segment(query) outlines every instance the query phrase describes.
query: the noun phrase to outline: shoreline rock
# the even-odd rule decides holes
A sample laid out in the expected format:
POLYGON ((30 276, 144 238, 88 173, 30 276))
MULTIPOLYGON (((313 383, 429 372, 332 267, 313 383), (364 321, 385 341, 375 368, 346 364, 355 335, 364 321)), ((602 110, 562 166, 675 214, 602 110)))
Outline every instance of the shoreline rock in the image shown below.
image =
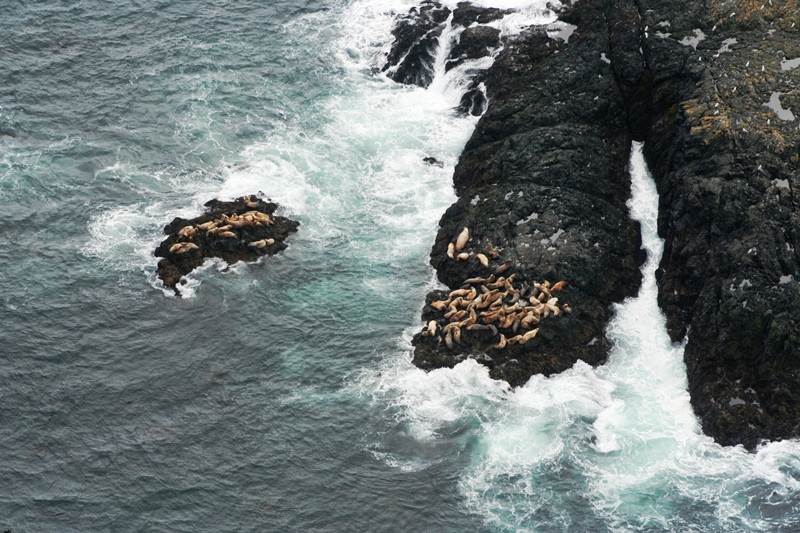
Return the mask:
MULTIPOLYGON (((465 357, 474 357, 489 367, 491 376, 519 386, 535 373, 549 374, 567 369, 579 358, 594 365, 604 362, 609 347, 604 335, 611 304, 638 292, 642 256, 638 226, 628 218, 629 179, 626 170, 631 140, 645 141, 644 153, 660 193, 659 233, 665 240, 665 252, 657 275, 660 301, 672 341, 681 341, 688 332, 685 358, 692 404, 705 432, 723 445, 742 444, 752 451, 762 440, 800 437, 800 202, 793 193, 800 184, 800 91, 800 15, 791 2, 740 2, 735 9, 720 0, 688 4, 674 0, 582 0, 560 12, 560 21, 570 32, 532 28, 506 45, 490 69, 481 75, 490 103, 455 168, 454 183, 459 200, 443 215, 430 259, 442 282, 455 290, 469 277, 484 276, 508 260, 519 281, 566 279, 572 284, 564 294, 575 311, 554 321, 523 348, 490 351, 488 340, 470 338, 449 350, 436 336, 415 336, 414 364, 427 369, 453 366, 465 357), (466 261, 450 260, 446 250, 463 226, 471 229, 466 261), (487 267, 474 258, 490 241, 501 255, 487 267)), ((429 306, 444 295, 433 292, 426 300, 423 318, 436 316, 429 306)))
MULTIPOLYGON (((417 7, 412 7, 407 14, 399 15, 392 33, 395 39, 381 71, 398 83, 428 87, 433 80, 436 55, 440 40, 449 22, 451 28, 457 30, 453 36, 454 40, 445 60, 445 70, 449 71, 469 60, 475 60, 495 54, 503 44, 500 30, 486 25, 514 11, 473 5, 468 2, 459 2, 454 10, 432 0, 425 0, 417 7)), ((470 85, 457 108, 459 112, 479 116, 485 111, 487 101, 483 86, 486 69, 475 69, 470 85)))
POLYGON ((676 16, 677 3, 670 1, 643 1, 641 25, 672 34, 646 39, 642 50, 652 76, 650 91, 641 104, 650 109, 644 149, 661 195, 659 234, 665 238, 665 253, 658 272, 659 304, 667 316, 669 333, 675 342, 688 334, 685 356, 692 404, 705 432, 723 445, 742 444, 752 451, 763 439, 776 440, 800 436, 800 255, 800 206, 794 192, 800 184, 800 129, 785 110, 800 111, 800 70, 787 68, 784 59, 800 57, 800 13, 793 4, 743 2, 733 9, 718 0, 712 0, 706 9, 685 10, 676 16))
MULTIPOLYGON (((562 294, 574 311, 543 322, 536 338, 529 343, 492 349, 499 339, 488 331, 462 336, 462 342, 449 349, 440 337, 414 336, 414 365, 427 369, 452 366, 469 356, 490 367, 490 376, 519 386, 536 373, 548 375, 568 369, 579 359, 595 366, 605 360, 610 346, 603 332, 611 314, 611 304, 637 293, 641 280, 640 266, 644 260, 638 223, 630 219, 626 202, 630 193, 630 178, 626 170, 631 142, 622 97, 610 68, 595 51, 609 47, 603 13, 588 3, 578 12, 590 25, 576 30, 567 42, 549 37, 545 28, 532 28, 520 39, 509 41, 486 74, 485 82, 491 103, 464 150, 455 171, 454 180, 458 201, 443 215, 430 258, 441 282, 455 290, 469 278, 486 277, 506 263, 519 282, 567 280, 570 285, 562 294), (467 260, 450 260, 446 249, 464 227, 469 227, 470 239, 465 252, 474 254, 467 260), (500 254, 486 267, 474 257, 491 242, 500 254), (575 64, 587 65, 587 69, 574 69, 575 64)), ((435 314, 429 305, 443 295, 435 293, 428 296, 422 316, 428 321, 435 314)))
POLYGON ((164 227, 164 233, 169 236, 155 249, 154 256, 163 258, 158 262, 157 275, 167 288, 171 288, 180 296, 177 286, 185 275, 203 264, 206 258, 217 257, 231 264, 241 261, 252 262, 265 255, 273 255, 287 248, 284 241, 289 235, 297 230, 298 222, 273 214, 278 208, 277 204, 259 199, 253 200, 253 196, 245 196, 229 202, 214 199, 205 204, 206 213, 192 219, 176 218, 164 227))

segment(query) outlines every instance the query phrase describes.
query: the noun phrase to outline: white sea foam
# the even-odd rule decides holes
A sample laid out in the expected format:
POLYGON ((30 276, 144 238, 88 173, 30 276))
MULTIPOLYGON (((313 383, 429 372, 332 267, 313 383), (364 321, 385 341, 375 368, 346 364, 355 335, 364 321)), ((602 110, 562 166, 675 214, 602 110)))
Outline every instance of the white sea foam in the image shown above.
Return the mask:
MULTIPOLYGON (((359 1, 343 6, 340 13, 315 13, 294 21, 285 28, 297 40, 320 48, 309 50, 323 61, 335 62, 345 67, 343 74, 323 80, 333 88, 330 96, 308 111, 324 117, 318 129, 303 129, 304 120, 291 120, 264 139, 245 148, 235 159, 244 163, 222 166, 215 176, 133 176, 137 171, 122 164, 104 170, 143 187, 145 191, 163 187, 163 182, 172 183, 192 200, 116 208, 95 218, 90 225, 90 241, 85 248, 86 254, 101 258, 121 269, 143 269, 156 287, 161 285, 151 274, 157 261, 150 252, 162 237, 161 228, 175 216, 194 217, 210 197, 228 199, 258 191, 282 205, 282 213, 302 220, 302 232, 296 236, 312 255, 326 248, 327 243, 349 241, 353 247, 340 253, 382 261, 424 261, 439 216, 453 200, 451 178, 458 155, 474 127, 476 118, 460 116, 452 112, 469 80, 467 69, 491 65, 492 57, 468 63, 445 73, 443 67, 449 44, 444 44, 439 55, 439 74, 430 89, 402 86, 373 72, 381 66, 392 42, 391 29, 397 14, 407 12, 414 2, 402 0, 359 1), (425 164, 424 157, 435 157, 442 166, 425 164)), ((485 1, 478 4, 519 10, 492 24, 506 33, 517 32, 528 24, 552 21, 553 15, 542 1, 485 1)), ((225 153, 228 148, 215 141, 208 113, 201 108, 182 122, 209 132, 209 149, 225 153)), ((192 287, 204 276, 200 272, 192 277, 192 287)), ((446 2, 453 9, 458 3, 446 2)))
POLYGON ((638 296, 618 305, 607 335, 615 344, 606 365, 593 369, 581 361, 568 371, 547 378, 535 375, 526 385, 515 390, 488 378, 488 371, 473 361, 426 374, 412 367, 408 357, 388 363, 372 393, 398 408, 410 434, 424 442, 435 440, 442 430, 455 424, 472 423, 478 441, 472 465, 460 482, 468 506, 483 515, 488 523, 503 530, 568 529, 577 516, 594 512, 597 522, 616 531, 646 528, 666 530, 770 530, 770 513, 784 517, 800 504, 800 442, 788 441, 767 444, 754 455, 739 447, 721 447, 702 434, 689 402, 682 345, 672 345, 666 332, 665 320, 658 307, 654 273, 664 248, 656 226, 658 198, 652 178, 648 176, 639 145, 634 147, 631 164, 633 192, 629 206, 633 217, 641 222, 648 259, 643 267, 644 280, 638 296), (576 499, 585 501, 583 508, 575 508, 576 499))

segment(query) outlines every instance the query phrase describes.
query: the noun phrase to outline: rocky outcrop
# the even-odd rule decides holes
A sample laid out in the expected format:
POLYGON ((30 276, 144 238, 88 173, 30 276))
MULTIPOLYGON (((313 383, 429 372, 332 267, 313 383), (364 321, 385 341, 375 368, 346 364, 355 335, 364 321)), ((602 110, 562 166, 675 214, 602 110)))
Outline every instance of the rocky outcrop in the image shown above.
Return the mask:
POLYGON ((395 39, 382 71, 387 73, 390 78, 399 83, 428 87, 433 79, 433 69, 436 48, 447 21, 451 14, 450 9, 436 2, 430 1, 421 2, 420 8, 412 7, 408 14, 399 17, 392 32, 395 39))
MULTIPOLYGON (((601 6, 583 1, 566 22, 579 27, 567 41, 550 38, 545 28, 532 30, 521 39, 508 44, 489 71, 485 82, 493 102, 479 122, 456 167, 454 182, 459 199, 443 216, 430 259, 441 281, 455 290, 469 278, 488 276, 507 261, 511 267, 503 275, 515 274, 519 283, 568 281, 569 285, 561 294, 561 300, 570 304, 574 312, 543 321, 536 337, 528 343, 495 348, 501 333, 508 337, 514 332, 499 330, 497 334, 463 332, 461 343, 448 350, 443 336, 415 336, 414 364, 423 368, 451 367, 467 357, 474 357, 490 368, 490 375, 518 386, 535 373, 549 374, 570 368, 579 358, 595 365, 605 360, 609 347, 603 331, 611 315, 610 305, 636 293, 641 281, 640 266, 643 260, 638 224, 630 219, 626 203, 630 193, 630 177, 626 170, 631 142, 622 95, 610 66, 597 51, 609 49, 609 37, 601 6), (474 256, 461 261, 448 258, 447 247, 466 226, 471 236, 464 250, 474 256), (500 254, 485 267, 476 257, 485 250, 490 242, 500 254)), ((431 304, 443 295, 430 294, 423 312, 426 321, 437 315, 431 304)))
POLYGON ((800 184, 800 135, 798 121, 788 109, 800 112, 800 69, 791 67, 791 59, 800 57, 800 11, 793 1, 727 3, 713 0, 689 10, 676 1, 642 2, 628 10, 641 15, 642 53, 648 69, 649 91, 637 100, 646 109, 645 153, 661 194, 659 232, 666 241, 659 276, 659 302, 667 317, 669 333, 676 342, 689 333, 685 353, 692 403, 705 431, 722 444, 754 447, 762 440, 800 436, 800 238, 800 200, 793 194, 800 184))
MULTIPOLYGON (((689 3, 672 0, 582 0, 561 14, 559 26, 532 30, 507 46, 484 77, 491 104, 481 119, 456 168, 454 180, 459 199, 442 218, 430 259, 442 282, 455 289, 469 277, 484 276, 507 260, 520 281, 565 279, 571 283, 563 295, 575 311, 548 322, 530 343, 501 350, 466 336, 450 350, 437 336, 415 336, 414 363, 423 368, 449 366, 474 355, 490 368, 491 375, 517 385, 538 371, 547 374, 568 368, 578 358, 593 364, 603 361, 608 347, 603 334, 611 303, 637 292, 640 260, 638 229, 625 209, 629 183, 625 169, 631 139, 645 141, 645 154, 660 192, 659 232, 666 242, 659 275, 659 298, 674 342, 689 334, 685 354, 692 403, 705 432, 723 444, 742 444, 752 449, 761 440, 800 436, 800 212, 794 192, 800 184, 800 91, 800 14, 793 0, 727 3, 717 0, 689 3), (474 259, 450 260, 446 249, 464 226, 473 234, 466 249, 475 256, 490 241, 502 255, 487 268, 474 259)), ((428 320, 436 315, 430 305, 444 295, 431 294, 422 315, 428 320)))
MULTIPOLYGON (((502 18, 513 11, 472 5, 468 2, 460 2, 454 10, 431 0, 425 0, 417 7, 412 7, 407 14, 399 16, 392 33, 395 39, 382 69, 390 78, 399 83, 428 87, 433 81, 437 51, 442 46, 446 47, 445 70, 449 70, 469 61, 493 55, 502 46, 500 29, 485 25, 502 18), (448 28, 455 30, 447 33, 448 28)), ((477 116, 485 111, 486 99, 482 86, 485 75, 485 68, 471 71, 471 83, 458 107, 459 111, 477 116)))
POLYGON ((155 256, 163 258, 158 263, 157 274, 166 287, 172 288, 179 295, 177 287, 182 277, 203 264, 207 258, 218 257, 230 264, 240 261, 254 261, 265 255, 273 255, 287 248, 284 240, 300 226, 298 222, 273 214, 278 208, 277 204, 246 196, 230 202, 212 200, 206 203, 207 213, 193 219, 176 218, 164 228, 164 233, 169 236, 155 249, 155 256))

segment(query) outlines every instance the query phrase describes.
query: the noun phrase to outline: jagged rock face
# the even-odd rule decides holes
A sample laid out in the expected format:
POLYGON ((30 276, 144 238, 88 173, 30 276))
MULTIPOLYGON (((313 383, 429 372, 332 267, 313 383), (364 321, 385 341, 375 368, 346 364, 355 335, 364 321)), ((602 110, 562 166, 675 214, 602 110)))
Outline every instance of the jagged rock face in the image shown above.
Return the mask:
POLYGON ((445 66, 447 71, 461 64, 465 61, 471 59, 477 59, 488 55, 500 46, 500 30, 491 27, 481 26, 465 28, 460 35, 459 41, 452 48, 445 66))
MULTIPOLYGON (((637 293, 641 281, 640 266, 644 259, 638 224, 630 219, 626 203, 630 193, 630 178, 626 170, 631 142, 622 95, 610 68, 597 51, 609 49, 609 34, 599 4, 580 1, 572 15, 571 23, 579 26, 567 43, 549 38, 544 30, 535 30, 507 46, 489 70, 485 82, 493 101, 465 148, 455 172, 454 182, 459 199, 443 216, 430 259, 441 281, 452 288, 460 287, 466 278, 488 275, 508 260, 519 281, 566 280, 571 284, 561 295, 574 311, 546 321, 533 341, 500 349, 490 348, 498 341, 490 332, 468 333, 450 351, 438 337, 415 336, 414 363, 423 368, 451 367, 470 355, 490 368, 491 376, 519 386, 535 373, 549 374, 570 368, 579 358, 593 365, 605 361, 609 346, 603 332, 611 315, 610 304, 637 293), (501 254, 486 267, 473 258, 461 261, 448 258, 447 247, 466 226, 472 235, 464 251, 477 255, 490 242, 501 254)), ((426 320, 435 315, 429 304, 442 295, 433 294, 422 313, 426 320)))
MULTIPOLYGON (((499 19, 513 11, 475 6, 467 2, 460 2, 454 11, 438 3, 429 0, 421 3, 419 7, 412 7, 407 14, 399 16, 392 32, 395 39, 382 71, 398 83, 428 87, 433 80, 435 55, 448 19, 454 28, 464 28, 457 35, 445 63, 445 69, 449 70, 462 64, 466 61, 489 56, 495 53, 501 46, 500 30, 483 25, 499 19)), ((486 98, 481 86, 486 71, 476 71, 472 75, 472 81, 458 108, 462 112, 479 116, 486 108, 486 98)))
POLYGON ((385 65, 382 70, 393 80, 400 83, 425 87, 429 86, 433 78, 433 67, 435 50, 438 44, 438 39, 444 28, 444 23, 451 14, 450 9, 438 3, 430 1, 424 1, 419 8, 412 7, 408 14, 399 17, 392 32, 395 39, 385 65))
MULTIPOLYGON (((674 342, 689 334, 685 354, 692 403, 705 431, 722 444, 742 444, 752 449, 761 440, 800 436, 800 208, 793 192, 800 184, 800 92, 800 13, 793 2, 773 0, 772 4, 743 0, 734 7, 719 0, 691 4, 672 0, 582 0, 562 14, 561 20, 576 27, 568 43, 552 40, 536 29, 508 46, 483 79, 492 101, 463 154, 453 179, 460 199, 444 214, 431 258, 442 282, 456 288, 468 277, 487 274, 501 261, 510 260, 520 279, 567 279, 572 286, 563 294, 575 308, 572 315, 557 319, 524 347, 491 351, 486 339, 468 337, 449 351, 436 338, 416 336, 414 362, 425 369, 452 365, 472 354, 491 369, 491 375, 519 385, 532 374, 562 371, 579 358, 593 364, 603 360, 608 347, 602 334, 609 316, 608 304, 637 292, 640 260, 638 229, 624 207, 629 185, 625 170, 631 138, 645 141, 645 154, 660 192, 659 232, 666 242, 659 275, 659 298, 674 342), (453 261, 446 256, 447 247, 464 225, 473 233, 467 250, 475 254, 490 241, 502 254, 488 269, 475 260, 453 261)), ((422 315, 430 317, 430 298, 422 315)))
POLYGON ((178 295, 177 287, 183 276, 202 265, 206 258, 217 257, 231 264, 241 261, 254 261, 265 255, 273 255, 287 248, 285 241, 289 234, 297 231, 298 222, 273 214, 279 207, 275 203, 244 197, 230 202, 212 200, 206 203, 207 213, 190 220, 178 217, 164 227, 164 233, 169 236, 155 249, 155 256, 163 258, 158 263, 157 274, 166 287, 173 288, 178 295))
POLYGON ((502 18, 507 14, 511 13, 514 11, 488 7, 476 6, 468 2, 459 2, 456 9, 453 12, 452 24, 455 26, 461 26, 466 28, 474 24, 486 24, 502 18))
POLYGON ((752 449, 761 440, 800 436, 800 262, 800 206, 793 192, 800 184, 800 135, 797 118, 785 110, 800 112, 800 68, 792 68, 790 59, 800 57, 800 13, 793 2, 738 2, 735 9, 717 0, 708 1, 707 9, 685 9, 682 2, 641 2, 641 26, 650 28, 641 50, 653 81, 643 104, 649 107, 645 152, 661 193, 659 232, 665 239, 665 250, 659 273, 659 302, 667 317, 670 336, 677 342, 689 331, 685 353, 692 403, 705 431, 723 445, 742 444, 752 449))

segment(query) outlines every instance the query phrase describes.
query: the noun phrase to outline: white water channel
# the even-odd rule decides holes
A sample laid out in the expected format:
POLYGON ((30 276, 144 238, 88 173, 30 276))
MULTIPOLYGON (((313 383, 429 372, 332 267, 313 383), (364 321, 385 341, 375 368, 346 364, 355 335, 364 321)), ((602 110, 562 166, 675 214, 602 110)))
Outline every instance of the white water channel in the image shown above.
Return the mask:
POLYGON ((789 524, 770 520, 796 508, 800 489, 800 444, 791 441, 768 444, 752 455, 740 447, 721 447, 702 434, 689 402, 682 345, 673 345, 667 335, 664 316, 658 307, 655 273, 664 245, 657 233, 658 194, 642 155, 641 145, 634 144, 631 158, 632 196, 628 203, 632 217, 641 223, 643 247, 647 252, 640 294, 617 306, 607 332, 614 346, 606 364, 594 369, 580 361, 569 371, 549 377, 533 376, 526 385, 513 391, 503 382, 491 380, 486 369, 470 359, 453 368, 424 373, 405 364, 389 364, 379 393, 391 396, 403 409, 410 432, 421 441, 435 441, 443 430, 461 422, 474 424, 477 442, 471 464, 460 485, 470 507, 485 516, 487 523, 504 530, 608 530, 724 531, 784 529, 789 524), (580 516, 590 509, 592 517, 580 516))

